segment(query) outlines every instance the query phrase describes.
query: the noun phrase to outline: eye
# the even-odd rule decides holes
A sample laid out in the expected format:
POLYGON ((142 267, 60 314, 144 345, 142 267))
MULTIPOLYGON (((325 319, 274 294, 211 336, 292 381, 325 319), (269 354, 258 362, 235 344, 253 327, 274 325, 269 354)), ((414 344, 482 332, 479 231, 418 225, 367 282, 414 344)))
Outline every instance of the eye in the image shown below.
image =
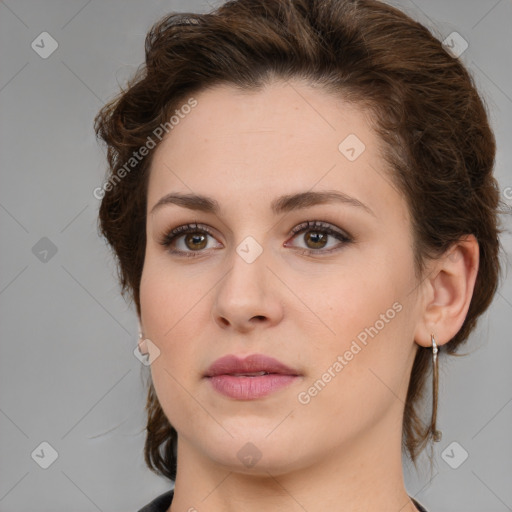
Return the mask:
MULTIPOLYGON (((349 235, 328 223, 320 221, 307 221, 293 228, 290 233, 294 238, 301 234, 304 234, 303 239, 305 246, 301 247, 290 245, 286 241, 284 247, 294 247, 298 248, 300 253, 310 255, 316 255, 335 252, 347 244, 353 241, 349 235), (338 240, 338 243, 331 244, 328 242, 338 240)), ((208 237, 215 238, 211 230, 206 226, 195 223, 180 226, 171 230, 162 237, 160 244, 167 248, 170 253, 178 256, 193 257, 197 257, 203 255, 206 249, 213 249, 208 244, 208 237)), ((222 244, 219 243, 214 249, 223 248, 222 244)))
POLYGON ((301 224, 292 229, 291 234, 295 236, 303 234, 302 239, 305 245, 300 252, 307 255, 331 253, 341 249, 345 245, 353 241, 349 235, 328 223, 320 221, 309 221, 301 224), (338 240, 340 243, 329 244, 329 238, 338 240))
POLYGON ((213 237, 211 230, 206 226, 195 224, 186 224, 178 227, 165 234, 159 243, 168 248, 169 252, 173 254, 182 255, 188 257, 195 257, 200 256, 208 245, 208 237, 213 237))

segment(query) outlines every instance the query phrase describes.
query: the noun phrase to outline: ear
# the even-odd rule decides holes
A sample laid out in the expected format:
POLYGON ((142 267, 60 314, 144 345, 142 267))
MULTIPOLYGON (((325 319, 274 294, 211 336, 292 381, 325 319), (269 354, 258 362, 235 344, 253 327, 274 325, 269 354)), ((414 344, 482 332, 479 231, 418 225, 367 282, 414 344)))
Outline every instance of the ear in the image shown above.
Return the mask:
POLYGON ((473 293, 479 266, 479 245, 474 235, 467 235, 454 244, 444 255, 437 259, 432 261, 432 267, 422 285, 422 308, 415 333, 415 340, 420 346, 431 347, 431 334, 435 335, 437 345, 442 345, 452 339, 462 327, 469 308, 473 293))

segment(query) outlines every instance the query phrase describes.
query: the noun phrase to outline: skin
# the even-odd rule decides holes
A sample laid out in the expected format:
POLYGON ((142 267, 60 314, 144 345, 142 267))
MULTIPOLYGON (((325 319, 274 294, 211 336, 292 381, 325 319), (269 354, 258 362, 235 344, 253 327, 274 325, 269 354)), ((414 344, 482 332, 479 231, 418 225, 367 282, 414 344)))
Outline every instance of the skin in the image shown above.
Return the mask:
POLYGON ((178 433, 178 472, 171 512, 189 511, 367 511, 371 510, 403 512, 416 510, 404 487, 401 454, 402 416, 411 370, 418 345, 431 347, 431 332, 441 346, 458 332, 467 314, 478 267, 478 244, 472 235, 464 238, 441 258, 429 262, 426 276, 416 277, 413 264, 411 220, 404 196, 392 185, 380 153, 380 143, 364 112, 357 106, 296 79, 288 83, 277 81, 256 92, 243 92, 223 84, 196 94, 197 106, 175 126, 153 154, 148 190, 147 243, 140 293, 143 335, 161 351, 151 366, 152 379, 163 410, 178 433), (301 377, 288 387, 258 400, 240 401, 218 394, 203 376, 210 363, 229 353, 243 357, 255 352, 269 355, 300 371, 301 377), (319 379, 365 328, 372 326, 397 302, 402 307, 357 354, 305 405, 297 397, 319 379), (340 191, 360 200, 372 210, 341 203, 322 204, 275 215, 269 203, 278 196, 301 191, 340 191), (195 222, 210 226, 215 236, 206 235, 207 246, 185 235, 176 240, 173 248, 202 254, 194 259, 173 254, 159 242, 171 228, 195 222), (160 198, 171 192, 202 194, 215 198, 221 207, 218 215, 169 204, 152 209, 160 198), (352 236, 352 242, 344 244, 329 234, 325 248, 306 237, 318 232, 315 228, 290 236, 290 230, 304 221, 324 221, 352 236), (355 134, 367 148, 352 162, 337 147, 349 134, 355 134), (235 251, 248 235, 254 238, 264 251, 250 264, 235 251), (262 456, 252 468, 242 463, 236 453, 250 441, 262 456), (305 256, 300 249, 309 249, 318 253, 305 256))

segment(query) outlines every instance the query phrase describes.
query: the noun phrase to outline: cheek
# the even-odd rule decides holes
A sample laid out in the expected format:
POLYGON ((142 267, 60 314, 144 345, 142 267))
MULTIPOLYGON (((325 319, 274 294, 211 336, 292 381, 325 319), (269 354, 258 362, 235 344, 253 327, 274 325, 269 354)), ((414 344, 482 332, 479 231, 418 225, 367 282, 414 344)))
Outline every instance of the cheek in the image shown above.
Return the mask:
POLYGON ((146 261, 141 278, 140 291, 141 317, 145 337, 151 340, 160 350, 160 356, 151 364, 151 371, 156 388, 158 381, 173 393, 180 389, 179 383, 183 384, 188 380, 197 379, 201 362, 196 340, 204 339, 204 328, 209 318, 208 312, 200 298, 206 294, 201 280, 183 279, 182 274, 166 267, 165 260, 150 257, 146 261))
POLYGON ((156 338, 157 333, 161 333, 164 327, 164 323, 169 323, 169 313, 174 312, 172 295, 167 293, 166 288, 165 274, 163 275, 152 265, 146 262, 142 274, 140 288, 140 299, 142 323, 145 335, 149 338, 156 338), (164 310, 168 313, 163 315, 164 310))
POLYGON ((312 324, 317 323, 317 340, 323 339, 322 348, 325 352, 326 345, 338 350, 349 340, 357 337, 360 333, 363 341, 365 329, 379 322, 378 327, 381 327, 380 315, 388 312, 386 320, 397 316, 393 305, 399 297, 397 282, 387 269, 387 273, 382 272, 378 265, 359 261, 358 265, 346 265, 341 270, 333 268, 333 272, 312 274, 311 271, 289 276, 289 280, 294 283, 294 288, 299 301, 291 300, 289 304, 295 304, 305 315, 295 317, 294 321, 305 322, 307 318, 311 324, 308 334, 312 334, 312 324))
MULTIPOLYGON (((413 343, 414 322, 413 299, 410 293, 410 277, 405 266, 386 266, 366 263, 364 272, 353 272, 340 276, 334 276, 325 283, 319 294, 305 291, 304 302, 315 305, 314 310, 322 325, 317 325, 317 336, 314 335, 312 326, 303 325, 312 358, 315 362, 315 368, 304 387, 312 402, 317 402, 318 407, 329 409, 334 416, 348 410, 367 414, 368 408, 381 409, 406 391, 405 381, 413 343), (308 393, 308 386, 316 382, 317 386, 308 393), (367 404, 361 409, 363 400, 367 404), (318 398, 312 397, 318 392, 318 398)), ((300 290, 309 290, 302 284, 300 290)))
POLYGON ((355 436, 378 422, 392 410, 401 410, 406 398, 408 379, 408 368, 411 342, 406 341, 408 329, 405 308, 398 312, 393 309, 394 317, 382 326, 379 314, 387 312, 388 300, 374 301, 367 303, 363 314, 356 309, 345 311, 347 318, 339 317, 334 327, 338 334, 326 346, 318 346, 315 352, 318 364, 301 389, 302 394, 296 397, 300 413, 303 422, 313 428, 321 417, 325 437, 345 439, 355 436))
POLYGON ((190 314, 198 314, 194 307, 199 293, 204 293, 204 288, 201 287, 202 282, 191 278, 184 280, 181 273, 168 265, 165 256, 152 254, 150 250, 147 254, 141 278, 140 291, 140 298, 142 322, 147 336, 151 335, 156 339, 161 339, 164 343, 165 339, 171 339, 174 331, 179 330, 182 323, 187 321, 190 314))
POLYGON ((149 261, 143 271, 140 288, 141 314, 145 337, 150 339, 160 350, 159 356, 153 361, 150 367, 152 381, 159 401, 166 415, 174 427, 181 431, 190 430, 190 423, 201 411, 185 390, 189 387, 187 383, 196 378, 192 373, 194 367, 194 345, 191 341, 195 335, 190 329, 191 324, 186 322, 192 317, 185 315, 187 311, 193 313, 186 297, 181 293, 177 293, 175 284, 166 274, 165 269, 158 268, 149 261))

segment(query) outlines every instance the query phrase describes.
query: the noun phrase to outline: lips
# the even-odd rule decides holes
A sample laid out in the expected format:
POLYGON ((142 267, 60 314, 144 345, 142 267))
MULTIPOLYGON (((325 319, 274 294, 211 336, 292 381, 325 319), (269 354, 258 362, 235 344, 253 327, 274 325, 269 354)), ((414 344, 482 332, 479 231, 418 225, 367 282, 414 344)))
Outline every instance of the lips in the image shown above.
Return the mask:
POLYGON ((230 355, 218 359, 210 366, 205 375, 206 380, 215 391, 233 400, 243 401, 263 399, 289 386, 300 379, 300 375, 298 371, 287 366, 274 358, 260 354, 253 354, 243 359, 230 355))
POLYGON ((221 375, 225 375, 254 377, 262 376, 268 374, 273 374, 297 376, 301 374, 298 371, 271 357, 261 354, 254 354, 242 359, 232 355, 228 355, 216 360, 206 371, 205 377, 215 377, 221 375))

